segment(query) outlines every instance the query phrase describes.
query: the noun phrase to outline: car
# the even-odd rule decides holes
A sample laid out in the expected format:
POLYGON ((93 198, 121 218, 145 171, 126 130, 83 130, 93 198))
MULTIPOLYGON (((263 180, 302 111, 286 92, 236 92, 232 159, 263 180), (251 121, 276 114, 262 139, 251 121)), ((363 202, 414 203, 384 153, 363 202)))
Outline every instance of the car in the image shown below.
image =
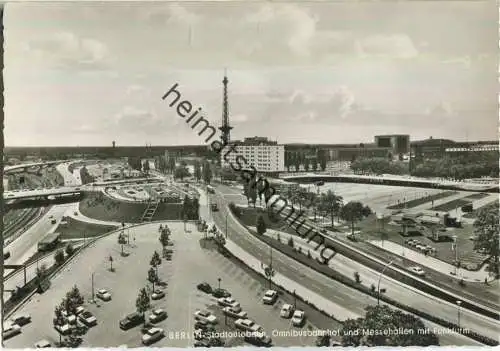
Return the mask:
POLYGON ((78 187, 74 189, 77 191, 79 191, 81 189, 78 187))
POLYGON ((5 251, 3 252, 4 260, 8 259, 11 255, 12 254, 8 251, 5 251))
POLYGON ((57 220, 56 219, 52 219, 51 222, 51 224, 56 224, 57 222, 57 220))
MULTIPOLYGON (((244 341, 255 346, 264 347, 271 347, 272 345, 272 340, 269 336, 265 335, 245 335, 244 337, 244 341)), ((257 333, 260 334, 262 333, 257 333)))
POLYGON ((213 324, 217 323, 217 317, 209 312, 205 310, 197 310, 194 314, 196 320, 203 320, 209 323, 213 324))
POLYGON ((253 321, 249 319, 239 319, 234 322, 235 327, 238 329, 254 332, 261 331, 262 327, 253 321))
POLYGON ((151 295, 151 299, 154 300, 158 300, 163 298, 164 296, 165 298, 165 292, 162 290, 155 290, 151 295))
POLYGON ((63 335, 67 335, 71 333, 71 327, 67 322, 66 324, 60 325, 55 325, 54 327, 59 334, 63 335))
POLYGON ((263 303, 266 304, 274 304, 276 301, 278 297, 278 295, 277 291, 273 290, 267 290, 264 295, 263 298, 263 303))
POLYGON ((239 303, 234 299, 230 297, 222 297, 217 300, 219 305, 222 306, 226 307, 230 307, 234 310, 238 312, 241 311, 241 308, 239 303))
POLYGON ((34 346, 36 348, 49 348, 51 347, 51 343, 45 339, 44 339, 35 343, 34 346))
POLYGON ((31 316, 28 314, 18 314, 20 315, 16 315, 11 318, 12 324, 16 324, 20 326, 26 325, 27 324, 31 322, 31 316))
POLYGON ((136 326, 144 322, 144 317, 143 315, 136 312, 135 312, 128 315, 123 319, 119 322, 119 325, 122 330, 126 330, 136 326))
POLYGON ((293 326, 301 326, 304 324, 305 320, 305 312, 300 310, 296 310, 293 315, 291 321, 293 326))
POLYGON ((105 289, 99 289, 96 294, 96 296, 100 299, 104 301, 110 301, 112 298, 111 294, 105 289))
POLYGON ((237 309, 235 309, 232 307, 224 307, 223 309, 223 313, 226 315, 239 319, 245 319, 247 316, 247 312, 241 310, 241 308, 237 309))
POLYGON ((224 289, 217 288, 212 291, 212 296, 217 297, 215 298, 227 297, 231 297, 231 293, 224 289))
POLYGON ((197 340, 195 341, 193 346, 196 347, 200 347, 209 348, 211 346, 209 340, 207 339, 203 339, 201 340, 197 340))
POLYGON ((78 315, 85 311, 84 307, 82 306, 78 306, 75 310, 75 314, 78 315))
POLYGON ((211 287, 208 283, 204 282, 197 285, 197 289, 208 294, 210 294, 212 293, 212 289, 211 287))
POLYGON ((165 334, 163 329, 161 328, 154 327, 147 330, 147 331, 142 337, 142 343, 145 345, 149 345, 159 340, 164 337, 165 334))
POLYGON ((207 321, 203 320, 197 320, 194 325, 194 329, 202 329, 204 330, 212 327, 210 325, 207 321))
POLYGON ((410 268, 410 271, 415 274, 419 276, 425 276, 425 272, 422 268, 417 266, 414 266, 410 268))
POLYGON ((5 323, 4 325, 4 329, 2 335, 2 339, 5 340, 17 335, 21 333, 21 327, 18 325, 14 323, 5 323))
POLYGON ((152 323, 157 323, 167 318, 168 316, 167 312, 164 310, 160 308, 161 309, 156 309, 152 311, 152 313, 149 317, 149 321, 152 323))
POLYGON ((77 321, 77 319, 75 315, 71 314, 65 310, 62 310, 61 313, 65 321, 69 324, 75 324, 77 321))
POLYGON ((84 325, 89 326, 93 326, 97 324, 97 320, 95 316, 89 311, 83 311, 78 317, 78 318, 84 325))
POLYGON ((6 196, 8 197, 12 197, 16 194, 10 194, 8 195, 6 196))
POLYGON ((285 318, 291 318, 291 315, 292 317, 294 311, 294 307, 292 305, 288 304, 283 304, 283 305, 280 311, 280 317, 285 318))

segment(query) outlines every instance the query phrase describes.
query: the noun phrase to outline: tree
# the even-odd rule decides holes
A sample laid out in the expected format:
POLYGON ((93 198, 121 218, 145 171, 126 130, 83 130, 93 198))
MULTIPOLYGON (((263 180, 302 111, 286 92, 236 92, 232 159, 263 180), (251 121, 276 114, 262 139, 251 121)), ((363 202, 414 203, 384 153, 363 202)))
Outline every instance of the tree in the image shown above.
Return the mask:
POLYGON ((74 252, 75 251, 73 245, 70 243, 68 243, 65 249, 66 254, 68 257, 71 256, 74 252))
POLYGON ((176 168, 176 162, 175 158, 171 157, 169 157, 168 162, 168 171, 169 169, 170 173, 173 173, 176 168))
MULTIPOLYGON (((139 292, 138 296, 136 300, 136 306, 137 312, 143 315, 143 317, 145 313, 151 306, 150 298, 145 288, 142 288, 139 292)), ((144 317, 144 325, 146 324, 146 320, 144 317)))
POLYGON ((324 171, 326 170, 327 160, 327 155, 325 150, 319 150, 318 155, 318 160, 320 164, 321 170, 324 171))
POLYGON ((40 285, 41 283, 47 275, 47 267, 45 263, 36 268, 36 273, 37 285, 40 285))
POLYGON ((189 176, 190 174, 186 166, 180 166, 176 168, 175 167, 174 178, 180 178, 180 179, 182 182, 184 178, 189 176))
POLYGON ((121 255, 124 256, 124 255, 123 244, 124 246, 127 242, 127 241, 123 232, 121 232, 118 237, 118 242, 121 246, 121 255))
POLYGON ((202 175, 204 181, 206 184, 210 184, 212 177, 212 172, 210 164, 209 165, 208 161, 203 162, 202 175))
POLYGON ((363 205, 359 202, 350 202, 348 203, 342 207, 340 214, 342 219, 351 223, 352 235, 354 237, 355 222, 360 221, 363 217, 363 213, 367 212, 365 211, 363 205))
POLYGON ((266 224, 262 215, 259 215, 257 219, 256 227, 258 235, 263 235, 266 231, 266 224))
POLYGON ((150 268, 148 271, 148 281, 152 283, 153 287, 153 291, 155 291, 155 283, 157 283, 159 279, 159 278, 155 269, 156 268, 151 267, 150 268))
POLYGON ((202 177, 202 173, 200 164, 197 160, 194 165, 194 175, 196 179, 198 182, 200 181, 202 177))
POLYGON ((76 312, 76 308, 84 303, 84 299, 76 285, 74 285, 72 289, 67 293, 65 299, 64 299, 66 307, 65 308, 67 312, 71 314, 75 314, 76 312))
POLYGON ((290 236, 287 242, 287 245, 293 248, 294 246, 294 242, 292 237, 290 236))
POLYGON ((392 309, 386 305, 367 306, 365 318, 349 319, 344 322, 343 329, 341 333, 343 346, 412 346, 435 346, 439 345, 439 340, 437 336, 429 330, 427 333, 419 333, 418 330, 428 330, 422 320, 414 316, 401 311, 392 309), (384 330, 402 329, 409 332, 401 333, 384 333, 384 330), (376 331, 373 333, 362 333, 362 330, 371 330, 376 331), (359 330, 358 336, 352 332, 359 330))
POLYGON ((492 258, 493 263, 490 263, 490 271, 494 272, 497 278, 499 275, 499 203, 497 202, 492 206, 488 206, 477 211, 477 217, 473 225, 477 237, 475 241, 474 249, 481 249, 492 258))
MULTIPOLYGON (((55 306, 53 322, 54 327, 60 327, 64 325, 65 323, 65 319, 62 313, 62 309, 60 305, 55 306)), ((55 329, 58 331, 60 338, 59 343, 63 342, 62 341, 62 336, 58 329, 58 328, 55 329)))
POLYGON ((160 256, 156 250, 155 250, 153 254, 151 259, 150 264, 152 267, 156 268, 156 273, 158 273, 158 267, 161 263, 162 261, 160 257, 160 256))
POLYGON ((65 258, 63 250, 60 249, 55 253, 54 258, 57 265, 61 265, 64 261, 65 258))
POLYGON ((319 210, 330 214, 331 219, 331 223, 332 229, 334 226, 334 217, 339 215, 340 211, 342 207, 343 199, 342 197, 335 194, 330 190, 325 194, 322 194, 319 200, 319 210))
POLYGON ((166 224, 165 227, 161 229, 160 233, 159 240, 162 246, 163 250, 164 251, 169 242, 169 238, 171 233, 170 230, 166 224))
POLYGON ((142 165, 142 169, 144 173, 149 174, 150 169, 149 160, 145 160, 142 165))

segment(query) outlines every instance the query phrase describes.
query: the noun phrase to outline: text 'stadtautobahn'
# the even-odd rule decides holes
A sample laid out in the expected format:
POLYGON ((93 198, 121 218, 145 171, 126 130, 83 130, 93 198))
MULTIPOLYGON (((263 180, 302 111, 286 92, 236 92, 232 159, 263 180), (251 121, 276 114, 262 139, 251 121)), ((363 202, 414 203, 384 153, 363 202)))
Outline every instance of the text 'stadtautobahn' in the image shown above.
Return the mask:
MULTIPOLYGON (((317 245, 313 250, 320 250, 320 255, 325 265, 336 253, 334 249, 326 243, 324 237, 314 229, 310 228, 303 233, 299 233, 299 229, 305 224, 306 220, 301 211, 296 214, 293 206, 289 206, 288 201, 280 195, 276 195, 276 191, 265 178, 260 175, 253 165, 249 164, 245 157, 237 155, 235 159, 235 163, 229 161, 227 157, 233 152, 237 152, 236 147, 238 143, 231 143, 227 144, 224 140, 213 139, 217 131, 203 115, 202 107, 194 108, 191 102, 182 98, 179 88, 179 84, 175 83, 161 98, 170 102, 169 106, 175 109, 179 117, 183 118, 190 126, 194 131, 199 125, 198 132, 199 136, 206 135, 205 142, 210 144, 212 150, 218 154, 223 154, 224 160, 229 163, 231 168, 236 172, 240 172, 242 178, 252 187, 257 187, 259 197, 263 196, 267 205, 268 210, 275 212, 279 215, 284 215, 285 219, 301 238, 308 237, 308 243, 314 240, 317 245)), ((268 216, 271 221, 279 220, 280 217, 268 216)))

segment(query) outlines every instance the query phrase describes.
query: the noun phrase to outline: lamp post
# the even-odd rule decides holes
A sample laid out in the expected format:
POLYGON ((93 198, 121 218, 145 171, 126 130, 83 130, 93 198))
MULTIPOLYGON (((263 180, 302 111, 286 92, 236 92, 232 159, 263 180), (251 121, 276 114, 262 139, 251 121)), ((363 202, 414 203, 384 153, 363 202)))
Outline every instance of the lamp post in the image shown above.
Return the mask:
POLYGON ((92 272, 91 277, 91 283, 92 293, 92 297, 91 301, 93 304, 95 300, 94 289, 94 274, 96 273, 92 272))
POLYGON ((458 276, 458 249, 457 236, 455 235, 453 235, 453 248, 455 252, 455 276, 459 277, 458 276))
POLYGON ((377 305, 379 305, 380 301, 380 285, 381 279, 385 270, 395 261, 393 260, 384 266, 384 267, 379 276, 377 287, 377 305))
POLYGON ((459 329, 460 327, 460 309, 462 301, 460 300, 458 300, 456 301, 457 305, 457 318, 458 324, 457 322, 459 329))
POLYGON ((218 280, 218 288, 220 291, 220 284, 222 279, 220 277, 216 280, 218 280))
POLYGON ((228 234, 228 221, 229 209, 226 213, 225 220, 225 237, 227 240, 228 234))

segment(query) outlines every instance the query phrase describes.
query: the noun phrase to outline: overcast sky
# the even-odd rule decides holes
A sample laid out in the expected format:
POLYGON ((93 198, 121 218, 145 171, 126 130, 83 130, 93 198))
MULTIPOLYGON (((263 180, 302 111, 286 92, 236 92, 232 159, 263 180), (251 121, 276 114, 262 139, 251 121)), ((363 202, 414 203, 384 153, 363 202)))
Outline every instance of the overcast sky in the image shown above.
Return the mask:
POLYGON ((494 1, 416 2, 305 3, 229 3, 225 2, 129 3, 7 4, 5 12, 5 84, 6 142, 7 146, 94 145, 143 145, 203 144, 203 140, 191 130, 160 97, 176 82, 183 97, 202 108, 207 119, 219 126, 221 118, 222 78, 226 67, 229 80, 229 107, 234 139, 257 135, 270 137, 280 142, 329 143, 370 142, 375 134, 408 133, 414 139, 445 137, 458 140, 497 139, 497 9, 494 1))

